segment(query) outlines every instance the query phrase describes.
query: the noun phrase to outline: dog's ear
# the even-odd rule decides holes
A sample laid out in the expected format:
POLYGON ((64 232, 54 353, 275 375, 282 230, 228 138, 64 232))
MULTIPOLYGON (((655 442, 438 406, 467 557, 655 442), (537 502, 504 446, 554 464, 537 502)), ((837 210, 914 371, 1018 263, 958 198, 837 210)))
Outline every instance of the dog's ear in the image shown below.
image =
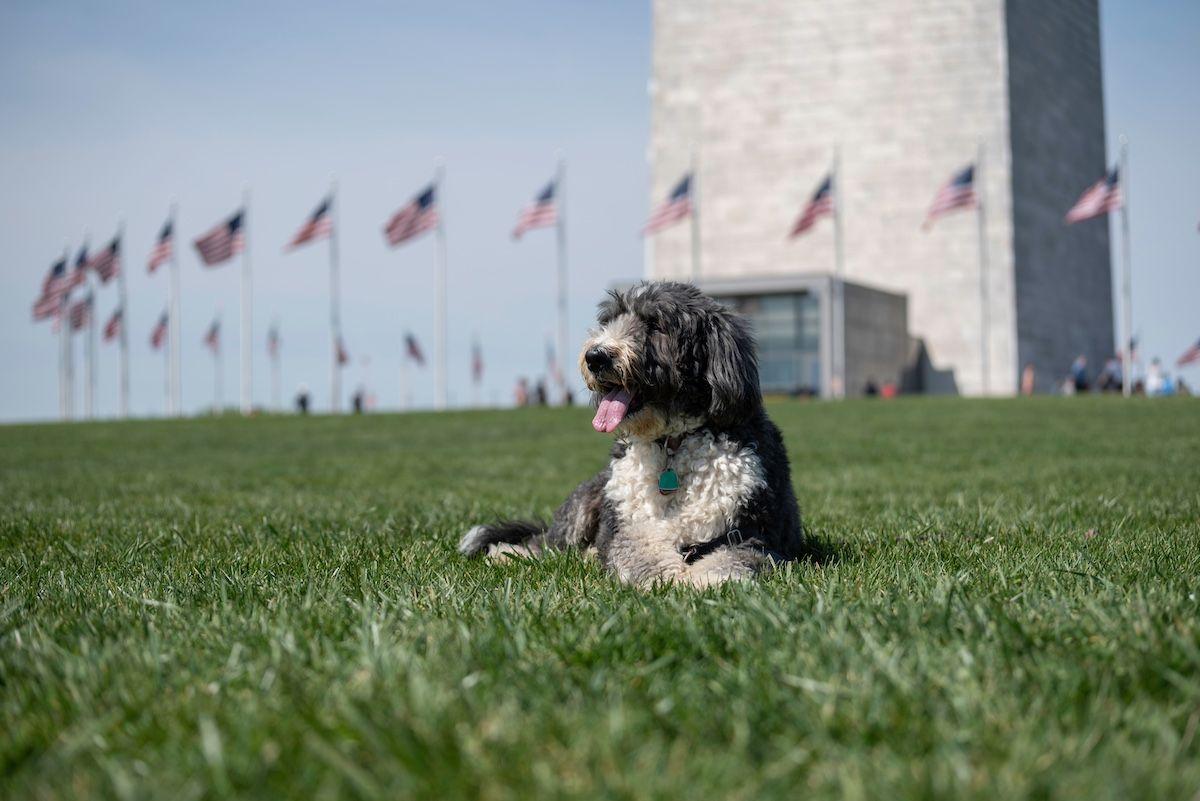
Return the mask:
POLYGON ((616 289, 611 289, 607 291, 606 296, 598 305, 597 310, 597 322, 602 325, 618 316, 624 308, 625 302, 622 293, 616 289))
POLYGON ((747 323, 742 317, 724 308, 720 308, 709 315, 708 324, 706 373, 711 389, 710 418, 721 424, 733 424, 745 419, 760 408, 762 402, 754 340, 747 323))

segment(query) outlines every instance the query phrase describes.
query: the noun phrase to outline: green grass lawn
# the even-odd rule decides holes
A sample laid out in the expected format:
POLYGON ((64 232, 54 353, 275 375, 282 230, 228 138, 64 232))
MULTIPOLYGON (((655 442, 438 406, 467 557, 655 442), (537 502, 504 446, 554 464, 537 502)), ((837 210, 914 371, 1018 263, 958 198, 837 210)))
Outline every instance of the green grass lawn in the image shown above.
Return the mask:
POLYGON ((1002 401, 938 400, 774 404, 771 412, 785 433, 806 525, 829 553, 823 563, 791 565, 759 582, 704 591, 667 587, 646 593, 616 584, 580 555, 498 565, 458 558, 452 546, 467 525, 499 515, 547 515, 574 485, 604 464, 609 440, 592 432, 586 409, 340 418, 264 418, 0 428, 0 795, 12 798, 622 798, 971 798, 1190 799, 1200 786, 1200 400, 1043 399, 1002 401))

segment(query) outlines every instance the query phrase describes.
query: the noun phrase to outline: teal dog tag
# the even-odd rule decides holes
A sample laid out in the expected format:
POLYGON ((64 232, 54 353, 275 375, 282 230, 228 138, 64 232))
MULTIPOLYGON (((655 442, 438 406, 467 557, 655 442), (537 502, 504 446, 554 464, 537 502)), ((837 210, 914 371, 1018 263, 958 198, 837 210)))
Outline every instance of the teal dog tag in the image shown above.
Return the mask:
POLYGON ((667 468, 660 473, 659 482, 659 492, 663 495, 671 495, 679 489, 679 480, 675 471, 671 468, 667 468))

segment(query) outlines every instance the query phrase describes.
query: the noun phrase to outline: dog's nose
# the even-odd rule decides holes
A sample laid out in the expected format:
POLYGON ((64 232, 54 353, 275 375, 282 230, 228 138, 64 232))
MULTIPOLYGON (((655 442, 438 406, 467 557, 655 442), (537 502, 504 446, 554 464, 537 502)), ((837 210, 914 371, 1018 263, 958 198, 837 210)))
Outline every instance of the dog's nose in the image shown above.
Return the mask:
POLYGON ((588 368, 593 374, 598 373, 612 366, 612 356, 607 350, 597 347, 593 347, 586 351, 584 358, 588 368))

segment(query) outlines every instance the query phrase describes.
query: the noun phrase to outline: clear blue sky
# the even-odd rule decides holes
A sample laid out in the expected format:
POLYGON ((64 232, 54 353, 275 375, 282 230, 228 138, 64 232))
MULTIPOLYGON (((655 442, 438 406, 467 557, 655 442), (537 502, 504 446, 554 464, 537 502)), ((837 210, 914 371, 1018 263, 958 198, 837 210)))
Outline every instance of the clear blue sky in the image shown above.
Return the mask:
MULTIPOLYGON (((180 235, 189 240, 238 206, 242 183, 251 185, 256 305, 256 401, 269 398, 264 339, 270 319, 279 319, 283 339, 285 398, 305 381, 319 409, 327 404, 327 266, 323 244, 284 256, 280 248, 323 195, 331 172, 341 185, 345 333, 354 364, 346 371, 346 387, 365 381, 386 407, 396 405, 403 333, 410 329, 432 350, 433 241, 388 250, 379 231, 384 220, 430 177, 436 156, 447 159, 445 199, 450 261, 450 396, 455 403, 470 401, 469 342, 478 333, 487 365, 483 400, 508 402, 515 376, 544 373, 545 342, 553 329, 553 235, 542 230, 515 244, 508 238, 517 210, 549 179, 559 147, 568 158, 572 348, 581 340, 596 300, 611 281, 640 276, 642 250, 637 231, 646 211, 650 10, 647 2, 512 2, 371 3, 7 3, 0 7, 0 323, 0 420, 47 418, 57 414, 56 349, 48 324, 31 325, 28 311, 45 270, 68 241, 74 251, 86 227, 93 246, 102 245, 125 220, 135 414, 162 412, 163 362, 146 341, 166 297, 165 275, 147 276, 142 265, 172 196, 180 200, 180 235)), ((1200 3, 1114 1, 1103 4, 1106 104, 1111 147, 1122 131, 1133 141, 1132 168, 1135 319, 1144 352, 1171 360, 1200 333, 1200 158, 1200 3)), ((184 408, 197 410, 211 399, 212 363, 200 340, 213 315, 223 309, 226 326, 225 399, 236 399, 237 268, 201 269, 190 247, 183 252, 184 408)), ((112 415, 117 404, 115 347, 101 345, 98 411, 112 415)), ((432 401, 432 375, 413 373, 415 402, 432 401)), ((116 306, 115 288, 100 290, 100 317, 116 306)))

